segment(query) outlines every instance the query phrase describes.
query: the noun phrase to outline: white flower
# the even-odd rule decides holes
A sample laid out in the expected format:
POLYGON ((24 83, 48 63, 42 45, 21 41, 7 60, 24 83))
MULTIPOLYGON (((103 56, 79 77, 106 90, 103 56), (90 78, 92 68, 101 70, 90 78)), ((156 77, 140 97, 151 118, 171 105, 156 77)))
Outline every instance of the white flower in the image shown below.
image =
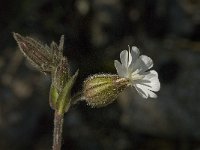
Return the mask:
POLYGON ((157 95, 153 92, 156 92, 160 90, 160 83, 159 81, 157 72, 154 70, 148 70, 153 67, 153 62, 151 58, 145 55, 143 55, 139 56, 140 52, 138 48, 134 46, 133 46, 130 51, 130 46, 129 49, 129 51, 125 50, 124 50, 120 53, 120 57, 121 63, 117 60, 114 61, 115 67, 119 76, 124 78, 128 78, 130 80, 130 84, 133 88, 133 85, 135 88, 142 97, 145 98, 151 97, 152 98, 157 98, 157 95))

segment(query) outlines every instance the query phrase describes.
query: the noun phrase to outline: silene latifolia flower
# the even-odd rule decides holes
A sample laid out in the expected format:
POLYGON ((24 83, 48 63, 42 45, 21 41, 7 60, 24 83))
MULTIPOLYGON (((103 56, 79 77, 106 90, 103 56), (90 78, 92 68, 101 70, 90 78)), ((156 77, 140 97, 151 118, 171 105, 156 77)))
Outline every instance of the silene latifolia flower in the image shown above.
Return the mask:
POLYGON ((138 56, 140 55, 140 52, 138 48, 134 46, 133 46, 130 51, 130 47, 129 46, 129 51, 125 50, 124 50, 120 53, 120 57, 121 63, 117 60, 114 61, 115 67, 119 76, 122 78, 130 79, 129 80, 129 84, 136 89, 139 94, 144 98, 149 98, 147 97, 153 98, 157 98, 157 95, 154 93, 160 90, 160 83, 159 81, 157 72, 154 70, 148 70, 151 69, 153 66, 153 62, 151 58, 145 55, 138 56))
POLYGON ((158 96, 154 93, 160 90, 160 83, 159 81, 157 72, 154 70, 148 70, 153 67, 153 63, 152 59, 147 56, 143 55, 139 56, 140 53, 138 48, 133 46, 132 48, 128 50, 124 50, 120 53, 120 57, 121 63, 115 59, 114 64, 117 70, 118 75, 103 74, 93 75, 87 78, 84 83, 83 87, 83 91, 84 99, 86 100, 87 104, 93 107, 103 107, 113 102, 119 95, 122 91, 128 87, 134 87, 143 98, 155 98, 158 96))

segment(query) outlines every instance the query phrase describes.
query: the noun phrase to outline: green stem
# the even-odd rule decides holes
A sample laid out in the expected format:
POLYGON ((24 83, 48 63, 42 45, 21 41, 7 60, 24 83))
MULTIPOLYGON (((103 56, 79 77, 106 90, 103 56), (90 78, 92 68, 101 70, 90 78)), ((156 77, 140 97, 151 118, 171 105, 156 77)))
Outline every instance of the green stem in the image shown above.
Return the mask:
POLYGON ((55 111, 54 118, 54 126, 53 141, 53 147, 52 145, 53 150, 61 150, 62 137, 63 121, 63 115, 58 113, 59 112, 55 111))

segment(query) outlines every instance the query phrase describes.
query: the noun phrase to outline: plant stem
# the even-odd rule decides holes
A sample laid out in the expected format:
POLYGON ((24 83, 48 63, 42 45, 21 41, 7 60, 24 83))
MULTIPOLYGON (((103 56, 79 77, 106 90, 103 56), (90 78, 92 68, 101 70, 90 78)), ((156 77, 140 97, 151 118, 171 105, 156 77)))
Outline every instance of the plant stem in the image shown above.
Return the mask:
POLYGON ((65 115, 60 114, 56 111, 55 110, 54 119, 54 126, 53 141, 53 150, 61 150, 62 135, 63 123, 63 116, 65 115))

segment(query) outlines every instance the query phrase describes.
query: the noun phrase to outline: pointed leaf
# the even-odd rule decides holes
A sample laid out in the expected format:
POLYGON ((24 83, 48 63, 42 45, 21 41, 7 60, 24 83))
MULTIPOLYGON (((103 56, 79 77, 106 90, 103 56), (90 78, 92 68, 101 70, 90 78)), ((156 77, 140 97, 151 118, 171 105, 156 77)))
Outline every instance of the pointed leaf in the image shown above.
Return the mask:
POLYGON ((60 114, 64 114, 67 108, 69 107, 70 103, 71 90, 73 86, 75 81, 78 74, 78 71, 76 71, 76 72, 68 81, 65 85, 62 91, 59 95, 57 102, 57 107, 59 115, 60 114))
POLYGON ((66 57, 63 57, 60 61, 60 62, 56 68, 53 75, 52 74, 53 82, 53 83, 56 88, 59 92, 60 93, 64 87, 64 86, 69 79, 69 67, 68 62, 66 57))
POLYGON ((38 69, 43 72, 50 72, 52 67, 52 59, 49 51, 46 46, 42 45, 40 42, 33 39, 29 37, 24 37, 17 33, 13 33, 13 35, 21 51, 24 55, 32 64, 32 65, 38 69))
POLYGON ((59 47, 58 48, 60 52, 61 56, 63 54, 64 44, 64 35, 62 35, 60 39, 59 47))

